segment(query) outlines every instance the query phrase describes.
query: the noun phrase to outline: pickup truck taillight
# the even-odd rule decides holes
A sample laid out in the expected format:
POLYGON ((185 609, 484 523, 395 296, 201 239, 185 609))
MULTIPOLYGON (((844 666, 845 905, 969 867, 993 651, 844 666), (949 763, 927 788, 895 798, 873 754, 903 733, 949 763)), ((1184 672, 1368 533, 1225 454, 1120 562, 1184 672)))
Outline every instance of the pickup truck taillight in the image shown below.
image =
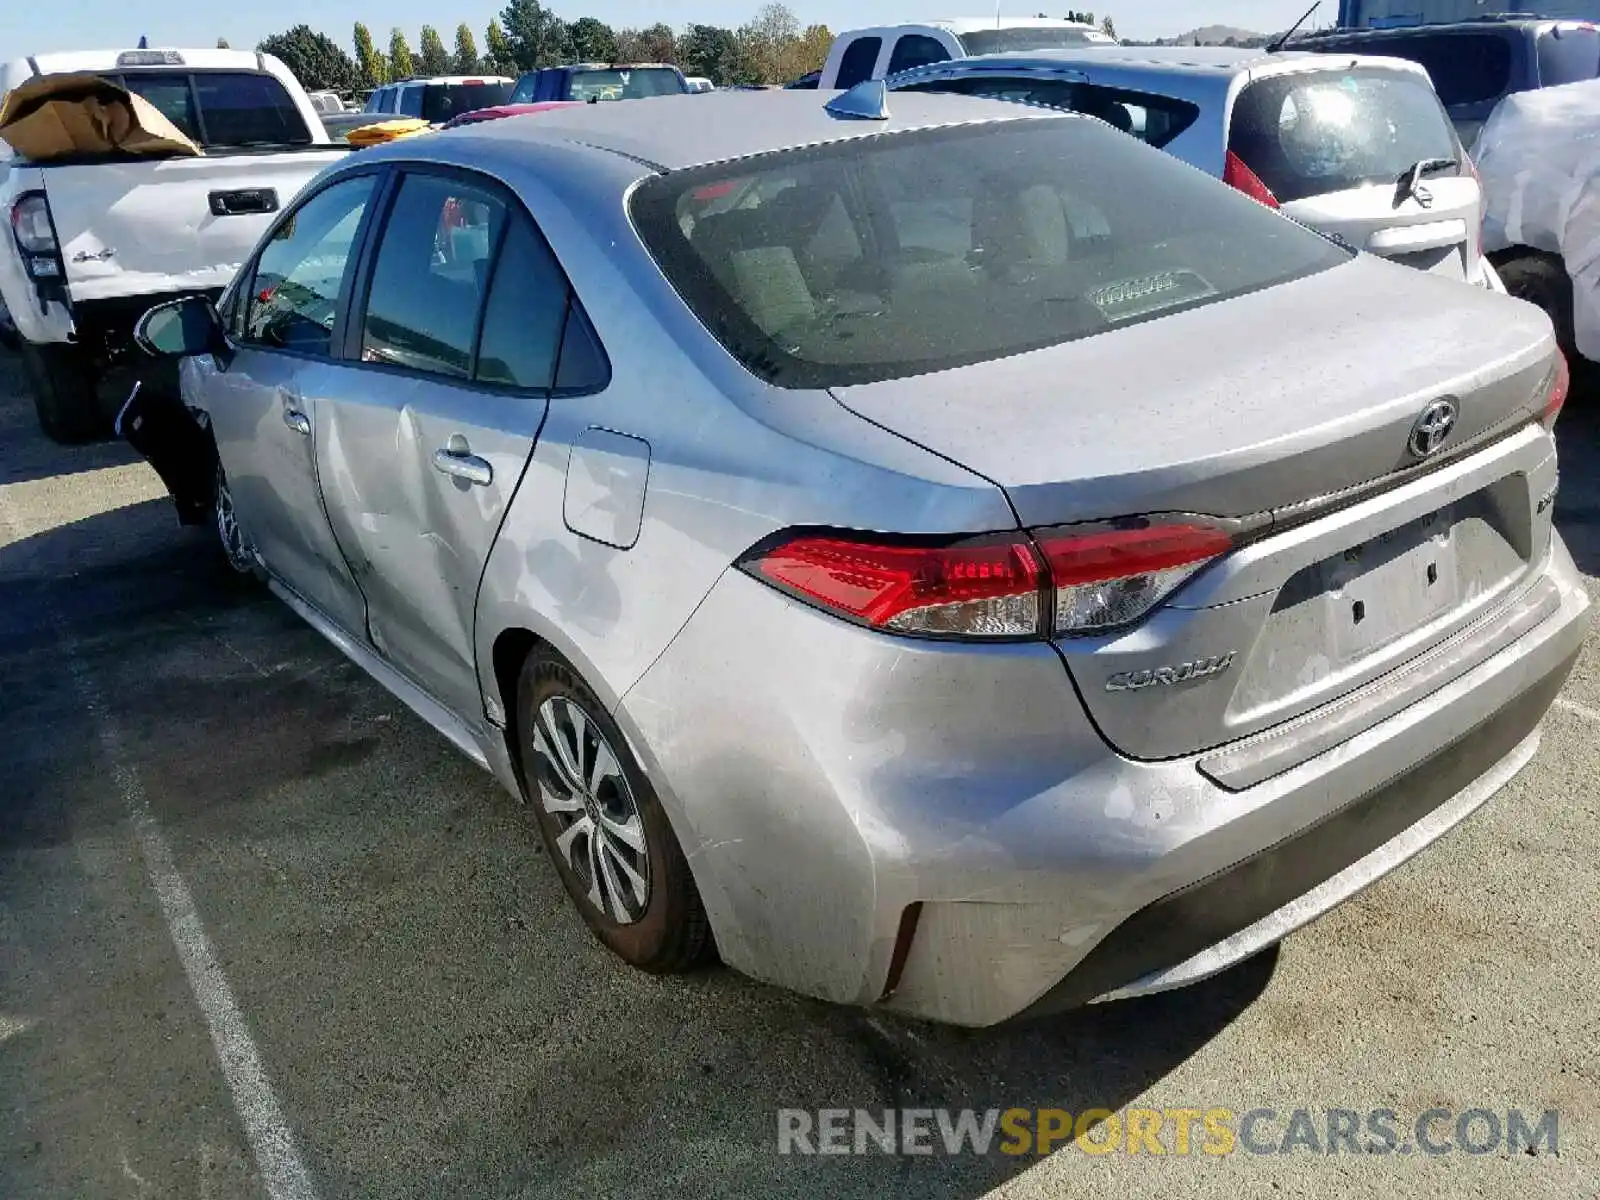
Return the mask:
POLYGON ((46 198, 44 192, 27 192, 18 197, 11 210, 12 233, 28 277, 37 284, 57 284, 64 281, 64 269, 46 198))

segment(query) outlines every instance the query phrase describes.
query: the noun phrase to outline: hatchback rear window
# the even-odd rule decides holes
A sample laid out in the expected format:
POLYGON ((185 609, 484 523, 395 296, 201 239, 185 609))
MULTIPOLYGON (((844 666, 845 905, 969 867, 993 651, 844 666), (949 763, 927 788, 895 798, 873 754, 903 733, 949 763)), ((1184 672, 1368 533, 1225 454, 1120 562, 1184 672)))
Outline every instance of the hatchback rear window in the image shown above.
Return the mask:
POLYGON ((567 99, 576 101, 632 99, 681 94, 687 90, 686 84, 677 71, 663 67, 625 68, 575 70, 568 77, 567 99))
POLYGON ((205 146, 299 145, 312 143, 312 135, 283 84, 270 74, 251 72, 140 72, 110 77, 130 91, 146 99, 190 138, 205 146))
POLYGON ((513 84, 507 82, 486 82, 478 83, 429 84, 423 89, 420 116, 423 120, 436 124, 445 122, 463 113, 506 103, 510 96, 513 84))
POLYGON ((1426 81, 1411 74, 1373 68, 1307 72, 1270 76, 1249 85, 1236 100, 1228 146, 1283 203, 1372 184, 1391 183, 1423 159, 1447 159, 1460 163, 1460 147, 1448 117, 1426 81))
POLYGON ((1260 289, 1341 264, 1349 253, 1193 170, 1095 121, 1062 115, 856 138, 654 177, 635 190, 630 209, 642 236, 672 284, 713 335, 752 372, 782 387, 818 387, 857 384, 947 369, 1067 342, 1260 289))

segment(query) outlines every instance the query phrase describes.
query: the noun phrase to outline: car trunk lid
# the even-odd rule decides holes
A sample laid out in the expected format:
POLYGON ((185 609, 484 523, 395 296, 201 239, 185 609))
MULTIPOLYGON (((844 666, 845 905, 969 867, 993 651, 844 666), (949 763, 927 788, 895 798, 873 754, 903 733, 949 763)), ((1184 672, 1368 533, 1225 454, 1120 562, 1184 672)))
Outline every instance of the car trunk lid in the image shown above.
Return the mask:
POLYGON ((1182 512, 1241 520, 1253 541, 1212 564, 1131 629, 1057 640, 1092 714, 1111 743, 1136 758, 1173 758, 1228 742, 1308 711, 1457 632, 1527 574, 1548 538, 1548 515, 1538 504, 1554 478, 1549 439, 1529 419, 1540 405, 1555 353, 1547 321, 1530 307, 1365 258, 1249 296, 1057 347, 973 367, 835 390, 844 406, 999 483, 1028 529, 1182 512), (1408 448, 1423 411, 1445 398, 1455 406, 1455 424, 1422 460, 1408 448))

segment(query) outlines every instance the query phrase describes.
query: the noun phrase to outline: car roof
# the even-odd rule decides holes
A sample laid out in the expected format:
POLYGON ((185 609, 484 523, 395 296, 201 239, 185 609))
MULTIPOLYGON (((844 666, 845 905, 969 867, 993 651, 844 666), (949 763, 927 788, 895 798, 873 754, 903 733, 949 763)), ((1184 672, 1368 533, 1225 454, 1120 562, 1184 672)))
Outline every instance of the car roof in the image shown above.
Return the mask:
POLYGON ((1306 50, 1269 51, 1226 47, 1151 47, 1109 46, 1041 50, 973 56, 906 71, 907 77, 922 72, 980 72, 1013 67, 1112 68, 1118 70, 1215 79, 1279 69, 1335 69, 1337 65, 1370 58, 1373 64, 1405 70, 1415 66, 1406 60, 1377 55, 1365 56, 1350 54, 1338 57, 1306 50))
POLYGON ((1385 40, 1399 37, 1420 36, 1437 33, 1478 32, 1510 27, 1516 28, 1557 26, 1574 27, 1595 25, 1595 20, 1583 17, 1540 16, 1534 13, 1505 13, 1481 16, 1457 21, 1446 21, 1380 28, 1340 28, 1312 31, 1299 36, 1290 44, 1315 44, 1324 39, 1331 40, 1358 39, 1385 40))
POLYGON ((621 103, 584 104, 540 115, 536 121, 516 118, 478 123, 430 136, 441 138, 475 138, 504 143, 560 142, 604 150, 668 171, 781 150, 927 127, 1022 119, 1074 118, 1072 114, 972 97, 938 94, 894 93, 889 99, 890 116, 885 121, 834 117, 824 107, 840 92, 773 89, 759 92, 719 92, 647 98, 621 103))
POLYGON ((854 36, 859 34, 892 30, 941 29, 957 35, 991 30, 1057 28, 1072 28, 1098 31, 1098 26, 1061 18, 1046 17, 1000 18, 991 17, 958 17, 936 18, 920 21, 890 22, 845 31, 840 36, 854 36))
POLYGON ((459 85, 483 83, 508 83, 515 82, 511 78, 492 74, 482 74, 478 75, 456 75, 408 78, 391 82, 382 87, 397 87, 416 84, 429 85, 459 85))

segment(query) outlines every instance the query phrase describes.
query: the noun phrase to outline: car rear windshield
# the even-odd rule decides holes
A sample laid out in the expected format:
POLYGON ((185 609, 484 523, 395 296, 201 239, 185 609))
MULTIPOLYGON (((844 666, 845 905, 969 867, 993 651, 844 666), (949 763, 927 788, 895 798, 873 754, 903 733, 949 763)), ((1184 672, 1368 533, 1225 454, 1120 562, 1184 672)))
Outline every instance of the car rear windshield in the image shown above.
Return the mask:
POLYGON ((576 69, 569 74, 566 99, 577 101, 634 99, 685 93, 688 89, 685 81, 676 70, 665 67, 576 69))
POLYGON ((1090 45, 1115 45, 1115 39, 1097 30, 1087 29, 1043 28, 988 29, 957 35, 967 56, 1079 47, 1090 45))
POLYGON ((1359 68, 1274 75, 1247 85, 1235 103, 1228 146, 1283 203, 1372 184, 1391 183, 1422 160, 1446 159, 1460 164, 1461 149, 1448 117, 1426 80, 1409 72, 1359 68))
POLYGON ((284 85, 269 73, 216 71, 176 72, 140 71, 109 78, 148 101, 191 139, 207 147, 239 147, 312 144, 312 135, 284 85))
POLYGON ((506 103, 510 96, 513 84, 507 82, 429 84, 423 90, 421 119, 436 124, 445 122, 463 113, 506 103))
POLYGON ((947 369, 1068 342, 1267 287, 1344 263, 1349 253, 1208 177, 1093 120, 1062 115, 859 137, 653 177, 634 191, 630 206, 636 227, 671 283, 712 334, 752 372, 782 387, 817 387, 857 384, 947 369))

